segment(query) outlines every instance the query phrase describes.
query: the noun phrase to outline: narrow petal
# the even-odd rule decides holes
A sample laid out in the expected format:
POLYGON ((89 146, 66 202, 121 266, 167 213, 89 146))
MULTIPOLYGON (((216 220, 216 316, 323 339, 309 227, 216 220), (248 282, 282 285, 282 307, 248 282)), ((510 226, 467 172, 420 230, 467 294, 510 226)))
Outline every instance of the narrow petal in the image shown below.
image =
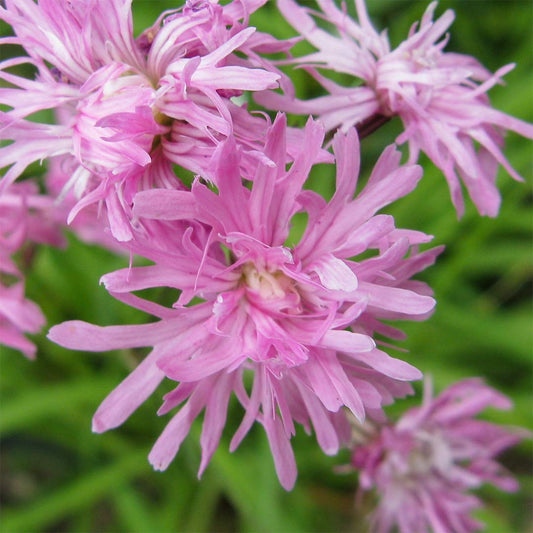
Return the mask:
POLYGON ((121 425, 152 393, 164 378, 164 374, 159 370, 155 364, 156 353, 152 353, 145 358, 139 366, 117 387, 107 397, 102 403, 94 415, 92 427, 93 432, 101 433, 121 425))

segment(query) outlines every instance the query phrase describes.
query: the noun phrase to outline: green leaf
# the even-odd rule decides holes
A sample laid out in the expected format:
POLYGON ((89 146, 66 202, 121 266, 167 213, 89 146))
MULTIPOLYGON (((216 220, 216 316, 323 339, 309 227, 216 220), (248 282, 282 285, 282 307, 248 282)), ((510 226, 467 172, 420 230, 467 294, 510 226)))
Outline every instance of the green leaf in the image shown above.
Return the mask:
POLYGON ((0 431, 4 433, 26 427, 37 421, 55 416, 66 411, 76 409, 81 405, 87 403, 92 403, 96 406, 103 398, 106 391, 110 391, 117 384, 100 377, 96 382, 94 378, 68 382, 40 387, 34 390, 25 391, 12 400, 4 400, 0 416, 0 431))
POLYGON ((88 473, 61 489, 18 510, 6 510, 3 515, 2 522, 2 531, 12 533, 34 531, 41 529, 53 522, 67 516, 75 511, 99 500, 115 491, 117 487, 139 474, 148 470, 149 466, 146 460, 147 451, 143 449, 126 455, 107 465, 93 472, 88 473))

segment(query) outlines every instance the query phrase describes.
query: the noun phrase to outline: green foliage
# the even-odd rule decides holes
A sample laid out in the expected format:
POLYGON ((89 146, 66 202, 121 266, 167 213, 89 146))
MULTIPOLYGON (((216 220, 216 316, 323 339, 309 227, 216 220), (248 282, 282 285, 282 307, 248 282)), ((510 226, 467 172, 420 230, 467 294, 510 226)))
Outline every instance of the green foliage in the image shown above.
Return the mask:
MULTIPOLYGON (((355 508, 356 475, 335 475, 333 468, 348 462, 349 456, 325 457, 300 427, 293 441, 300 475, 294 492, 286 493, 278 483, 264 433, 256 426, 235 454, 227 452, 231 435, 228 430, 201 482, 197 481, 200 425, 195 423, 176 460, 165 473, 152 472, 145 456, 170 416, 155 416, 163 392, 159 390, 122 427, 102 435, 91 434, 89 421, 100 402, 135 366, 142 354, 134 349, 95 355, 69 351, 50 343, 43 334, 34 338, 39 348, 37 362, 28 362, 15 352, 1 347, 1 391, 2 471, 1 494, 4 509, 0 528, 3 533, 32 532, 121 532, 144 533, 231 531, 249 532, 366 531, 363 515, 355 508)), ((527 182, 515 183, 502 171, 499 180, 504 202, 498 219, 480 218, 469 202, 466 215, 457 221, 443 176, 425 160, 425 176, 416 191, 390 208, 399 226, 433 233, 436 244, 447 244, 446 252, 423 277, 435 290, 438 306, 435 314, 428 322, 404 324, 409 339, 400 344, 408 353, 394 352, 432 375, 437 391, 463 377, 479 375, 512 398, 516 408, 510 412, 491 412, 488 417, 500 423, 533 428, 531 409, 531 361, 532 357, 531 294, 533 275, 531 188, 531 144, 510 134, 506 154, 527 182)), ((458 0, 441 2, 439 12, 450 6, 458 12, 449 47, 475 55, 492 70, 511 61, 520 61, 516 70, 507 76, 507 86, 494 89, 494 106, 527 120, 532 120, 532 7, 526 0, 470 2, 458 0)), ((66 249, 37 249, 28 281, 28 296, 40 304, 51 325, 74 317, 102 325, 140 323, 148 317, 113 300, 97 282, 103 273, 127 266, 128 260, 71 239, 66 249)), ((521 480, 521 492, 507 496, 490 489, 482 491, 488 505, 479 515, 491 533, 526 532, 530 526, 524 510, 531 487, 531 444, 527 442, 508 453, 503 461, 521 480)), ((398 43, 425 8, 425 2, 381 1, 368 3, 377 27, 390 26, 393 43, 398 43)), ((363 142, 363 173, 367 172, 384 146, 393 141, 399 125, 391 123, 363 142)), ((253 17, 253 24, 282 38, 294 34, 276 11, 274 2, 268 2, 264 11, 253 17)), ((134 6, 136 32, 151 24, 161 10, 173 7, 171 1, 135 1, 134 6)), ((331 194, 329 180, 316 175, 312 184, 327 195, 331 194)), ((309 78, 302 71, 295 77, 299 94, 305 93, 309 78)), ((232 405, 228 425, 234 425, 243 414, 237 405, 232 405)), ((392 408, 398 412, 411 403, 407 401, 392 408)))

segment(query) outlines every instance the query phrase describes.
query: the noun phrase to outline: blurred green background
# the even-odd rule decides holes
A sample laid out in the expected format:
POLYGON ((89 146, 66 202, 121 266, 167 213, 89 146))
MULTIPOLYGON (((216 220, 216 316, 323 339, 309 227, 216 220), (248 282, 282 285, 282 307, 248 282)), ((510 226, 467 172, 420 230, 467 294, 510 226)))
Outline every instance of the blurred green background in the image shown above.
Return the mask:
MULTIPOLYGON (((161 387, 122 427, 102 435, 91 434, 91 416, 102 400, 134 367, 144 352, 132 350, 95 354, 68 351, 49 342, 44 335, 33 337, 39 348, 36 362, 28 362, 22 355, 1 347, 1 395, 0 400, 2 533, 31 532, 130 532, 134 533, 201 532, 366 532, 364 510, 355 508, 356 474, 338 475, 332 471, 350 460, 346 451, 334 458, 323 456, 315 442, 300 429, 293 442, 300 474, 295 489, 288 494, 278 484, 265 435, 260 427, 254 427, 237 452, 228 454, 229 439, 242 414, 238 405, 233 404, 223 441, 201 481, 197 481, 200 424, 195 423, 179 454, 166 472, 153 472, 145 456, 170 417, 155 416, 165 389, 161 387)), ((480 376, 512 398, 516 408, 511 412, 488 412, 488 418, 506 424, 532 428, 532 300, 533 264, 532 241, 532 143, 509 133, 506 154, 527 183, 516 183, 501 171, 498 181, 504 201, 498 219, 479 218, 468 199, 466 215, 457 222, 444 178, 424 159, 425 177, 415 192, 389 209, 400 227, 416 229, 435 235, 435 243, 448 246, 436 265, 420 276, 434 288, 439 306, 428 322, 404 324, 409 337, 402 345, 409 353, 389 351, 432 374, 437 391, 463 377, 480 376)), ((457 13, 448 49, 475 55, 492 71, 509 62, 518 62, 518 67, 506 77, 507 87, 496 87, 490 94, 495 107, 529 121, 533 121, 533 5, 528 1, 456 0, 439 3, 438 13, 451 6, 457 13)), ((69 247, 63 250, 46 248, 36 249, 27 282, 27 295, 40 304, 48 319, 48 326, 74 318, 102 325, 140 323, 148 317, 113 300, 97 282, 102 274, 126 266, 127 260, 69 237, 69 247)), ((488 506, 477 514, 491 533, 524 533, 531 530, 532 459, 531 442, 526 442, 503 455, 502 462, 515 473, 521 484, 521 492, 510 495, 485 487, 479 492, 488 506)), ((426 1, 369 0, 369 10, 378 29, 388 27, 392 43, 397 45, 425 9, 426 1)), ((393 141, 401 126, 394 120, 363 142, 363 174, 367 174, 383 147, 393 141)), ((272 1, 251 18, 254 25, 281 38, 295 34, 278 14, 272 1)), ((177 6, 174 2, 139 0, 133 1, 136 33, 151 24, 162 10, 177 6)), ((323 168, 314 174, 312 184, 329 196, 332 182, 323 168)), ((298 93, 310 95, 315 89, 304 72, 295 74, 298 93)), ((409 399, 391 409, 397 413, 414 403, 409 399)))

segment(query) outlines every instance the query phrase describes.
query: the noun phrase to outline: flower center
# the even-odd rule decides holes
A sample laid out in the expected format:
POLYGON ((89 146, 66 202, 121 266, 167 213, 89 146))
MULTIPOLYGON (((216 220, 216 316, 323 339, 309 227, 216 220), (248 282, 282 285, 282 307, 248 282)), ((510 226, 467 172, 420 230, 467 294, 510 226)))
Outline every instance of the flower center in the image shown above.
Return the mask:
POLYGON ((260 270, 252 263, 247 263, 242 267, 243 279, 249 289, 259 294, 262 298, 267 299, 284 298, 287 291, 291 289, 294 282, 279 270, 268 271, 267 269, 260 270))
POLYGON ((172 118, 162 113, 157 107, 153 106, 152 109, 153 114, 155 122, 156 122, 161 125, 165 126, 169 126, 172 124, 173 120, 172 118))
POLYGON ((416 447, 410 453, 408 459, 409 468, 411 476, 420 477, 426 477, 432 470, 445 475, 453 463, 453 458, 447 442, 439 433, 433 433, 419 432, 416 439, 417 441, 416 447))

